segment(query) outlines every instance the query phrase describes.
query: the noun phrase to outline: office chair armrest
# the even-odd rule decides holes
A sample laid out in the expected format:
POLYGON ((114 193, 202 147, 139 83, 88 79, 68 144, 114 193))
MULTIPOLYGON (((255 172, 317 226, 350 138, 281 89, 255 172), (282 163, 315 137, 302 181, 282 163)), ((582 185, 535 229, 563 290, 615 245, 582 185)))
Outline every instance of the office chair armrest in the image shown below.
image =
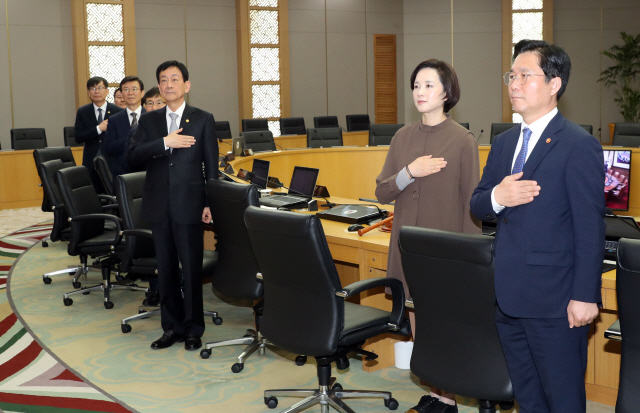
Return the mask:
POLYGON ((115 196, 108 195, 106 194, 99 194, 98 197, 102 200, 106 201, 112 204, 117 204, 117 200, 115 196))
POLYGON ((342 290, 336 292, 336 295, 345 298, 369 289, 380 287, 388 287, 391 289, 392 299, 392 308, 390 318, 390 322, 401 328, 402 333, 404 328, 405 300, 404 286, 400 280, 393 278, 379 277, 358 281, 342 288, 342 290))
POLYGON ((54 210, 56 209, 60 209, 64 210, 65 208, 64 204, 60 204, 58 205, 52 205, 52 209, 54 210))
POLYGON ((73 218, 69 218, 69 221, 72 222, 96 220, 108 220, 114 222, 116 227, 115 230, 115 237, 113 245, 117 245, 121 240, 123 235, 122 230, 121 218, 108 214, 87 214, 85 215, 81 215, 73 218))
POLYGON ((117 210, 119 209, 119 205, 117 204, 105 204, 107 205, 103 205, 102 208, 104 211, 113 210, 113 209, 117 210))
POLYGON ((132 229, 130 230, 125 230, 123 231, 123 235, 128 236, 137 236, 150 239, 153 239, 152 232, 151 230, 143 229, 132 229))

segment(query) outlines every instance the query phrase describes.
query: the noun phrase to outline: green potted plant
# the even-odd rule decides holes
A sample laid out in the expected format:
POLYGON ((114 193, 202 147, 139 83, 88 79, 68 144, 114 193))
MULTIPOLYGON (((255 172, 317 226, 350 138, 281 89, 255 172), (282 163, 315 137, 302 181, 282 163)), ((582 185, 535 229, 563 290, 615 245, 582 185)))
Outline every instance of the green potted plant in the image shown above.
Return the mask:
MULTIPOLYGON (((601 53, 612 60, 615 63, 601 72, 601 76, 598 81, 603 83, 607 86, 614 86, 617 96, 614 100, 620 110, 625 122, 640 122, 640 87, 636 81, 636 77, 640 75, 640 34, 634 36, 622 31, 620 35, 623 41, 623 45, 615 45, 601 53)), ((613 134, 613 124, 610 124, 610 129, 611 137, 613 134)))

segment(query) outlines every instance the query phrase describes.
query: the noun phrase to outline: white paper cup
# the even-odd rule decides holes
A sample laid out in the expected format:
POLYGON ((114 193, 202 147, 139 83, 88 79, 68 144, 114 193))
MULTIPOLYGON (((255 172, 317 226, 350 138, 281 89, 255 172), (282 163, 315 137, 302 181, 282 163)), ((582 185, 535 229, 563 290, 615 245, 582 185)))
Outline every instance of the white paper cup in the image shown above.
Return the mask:
POLYGON ((395 367, 401 369, 410 369, 410 362, 414 343, 410 341, 407 342, 403 341, 399 341, 394 344, 395 360, 395 367))

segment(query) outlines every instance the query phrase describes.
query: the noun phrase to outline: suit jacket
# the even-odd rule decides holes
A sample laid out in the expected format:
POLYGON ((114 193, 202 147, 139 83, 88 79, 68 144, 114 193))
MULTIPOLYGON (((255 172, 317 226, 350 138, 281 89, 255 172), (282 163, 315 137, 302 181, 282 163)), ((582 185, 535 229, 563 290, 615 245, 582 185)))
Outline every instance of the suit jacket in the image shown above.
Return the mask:
MULTIPOLYGON (((129 172, 125 158, 125 151, 127 148, 127 141, 129 133, 131 129, 130 122, 127 110, 125 109, 111 117, 104 138, 101 140, 100 147, 101 152, 105 157, 114 178, 118 175, 129 172)), ((142 108, 142 114, 146 113, 146 109, 142 108)))
POLYGON ((165 108, 149 112, 142 116, 134 134, 128 152, 128 160, 134 168, 142 168, 146 165, 146 177, 142 203, 142 209, 150 223, 160 223, 169 208, 171 219, 179 224, 195 224, 201 222, 202 213, 206 203, 206 190, 205 179, 217 179, 218 167, 218 149, 213 115, 202 110, 186 105, 178 128, 183 128, 182 135, 194 136, 196 143, 188 148, 165 150, 164 139, 168 134, 165 108), (204 162, 204 177, 202 166, 204 162))
MULTIPOLYGON (((97 154, 100 147, 100 139, 104 137, 105 133, 98 134, 97 129, 98 124, 92 102, 79 108, 77 112, 74 129, 76 142, 80 143, 84 143, 83 158, 83 163, 91 172, 93 169, 93 160, 97 154)), ((107 109, 103 119, 108 119, 112 116, 123 110, 123 109, 111 103, 107 103, 107 109)))
POLYGON ((512 163, 520 132, 519 126, 497 136, 492 146, 481 180, 472 197, 471 210, 476 217, 483 220, 497 218, 497 235, 495 241, 495 279, 496 297, 501 310, 510 317, 531 318, 566 318, 569 300, 597 303, 601 303, 600 286, 604 236, 604 165, 602 148, 599 142, 578 125, 566 120, 559 112, 547 126, 524 166, 522 180, 535 180, 541 188, 540 193, 531 203, 505 209, 496 217, 491 201, 491 191, 506 176, 511 175, 512 163))

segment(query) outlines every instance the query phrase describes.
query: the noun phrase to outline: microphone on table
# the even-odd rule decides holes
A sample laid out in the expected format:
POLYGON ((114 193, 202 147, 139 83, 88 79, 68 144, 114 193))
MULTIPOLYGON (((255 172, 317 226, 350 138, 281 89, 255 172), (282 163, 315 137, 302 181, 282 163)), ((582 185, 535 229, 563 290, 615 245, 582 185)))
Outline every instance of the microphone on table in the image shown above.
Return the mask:
MULTIPOLYGON (((263 181, 268 183, 272 183, 275 187, 279 188, 283 188, 288 190, 292 193, 298 195, 312 199, 314 195, 309 196, 309 195, 302 193, 285 186, 281 183, 280 182, 276 183, 270 182, 269 180, 257 175, 256 174, 252 172, 248 172, 246 177, 249 179, 253 179, 253 177, 255 177, 263 181)), ((335 206, 337 204, 333 204, 325 197, 320 196, 328 203, 323 205, 323 206, 327 205, 331 205, 335 206)))
POLYGON ((477 139, 476 140, 477 143, 479 143, 479 141, 484 131, 483 130, 482 128, 481 131, 477 139))

